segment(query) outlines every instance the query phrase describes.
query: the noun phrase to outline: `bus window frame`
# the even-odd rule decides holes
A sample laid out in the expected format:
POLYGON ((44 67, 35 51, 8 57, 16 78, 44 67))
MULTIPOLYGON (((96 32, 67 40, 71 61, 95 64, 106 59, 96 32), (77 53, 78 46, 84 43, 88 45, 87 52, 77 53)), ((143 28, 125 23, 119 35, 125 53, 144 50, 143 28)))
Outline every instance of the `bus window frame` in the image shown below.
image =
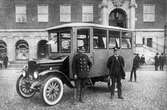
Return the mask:
POLYGON ((121 41, 120 39, 121 44, 120 48, 121 46, 121 49, 132 49, 132 32, 130 31, 122 31, 121 35, 122 33, 121 37, 121 41), (130 48, 126 48, 122 47, 122 42, 123 38, 131 40, 130 41, 131 47, 130 48), (130 36, 123 37, 123 33, 125 33, 126 32, 130 34, 130 36))
POLYGON ((51 33, 57 33, 58 35, 57 34, 58 37, 57 38, 58 42, 57 40, 58 44, 57 47, 58 45, 57 50, 59 51, 55 52, 52 52, 51 49, 51 45, 47 46, 49 47, 49 51, 51 54, 58 53, 72 53, 72 44, 73 40, 72 42, 73 33, 72 32, 73 28, 71 26, 70 28, 69 27, 65 28, 61 28, 57 30, 53 30, 49 32, 49 39, 51 39, 51 33), (62 46, 61 48, 62 44, 61 46, 62 40, 63 39, 59 37, 61 37, 60 34, 62 33, 69 33, 70 35, 70 39, 69 37, 70 41, 70 51, 68 52, 62 52, 62 46))
POLYGON ((107 43, 108 39, 108 36, 107 38, 109 30, 96 27, 91 28, 93 29, 93 37, 92 35, 93 39, 93 49, 107 49, 108 47, 108 41, 107 43), (106 48, 104 43, 104 48, 95 48, 94 45, 94 30, 100 30, 105 31, 105 34, 99 34, 101 35, 105 35, 106 41, 105 39, 106 46, 106 48))
POLYGON ((114 46, 110 48, 109 43, 110 45, 110 31, 118 32, 119 33, 119 37, 111 37, 114 38, 118 38, 119 40, 119 44, 118 48, 121 48, 121 30, 109 29, 108 32, 108 44, 107 44, 109 49, 112 49, 116 47, 116 45, 115 43, 115 46, 114 46))
POLYGON ((88 51, 82 52, 85 53, 91 53, 91 36, 92 34, 91 33, 92 27, 84 27, 80 26, 82 27, 77 27, 76 30, 76 50, 78 53, 78 30, 82 30, 82 29, 86 30, 86 28, 89 32, 88 42, 89 40, 88 45, 89 46, 88 51))

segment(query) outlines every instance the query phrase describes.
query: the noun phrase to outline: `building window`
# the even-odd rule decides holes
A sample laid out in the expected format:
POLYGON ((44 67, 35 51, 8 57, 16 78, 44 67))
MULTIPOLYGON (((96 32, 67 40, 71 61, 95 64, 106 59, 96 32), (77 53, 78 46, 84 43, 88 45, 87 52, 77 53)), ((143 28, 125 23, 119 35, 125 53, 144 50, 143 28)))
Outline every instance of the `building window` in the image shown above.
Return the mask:
POLYGON ((93 20, 93 6, 89 5, 90 6, 82 6, 82 21, 85 22, 92 22, 93 20))
POLYGON ((48 22, 48 5, 38 5, 38 22, 48 22))
POLYGON ((152 38, 147 38, 147 45, 148 47, 152 47, 152 38))
POLYGON ((60 5, 60 22, 71 22, 71 6, 69 5, 60 5))
POLYGON ((26 22, 27 21, 26 10, 26 6, 24 5, 20 6, 15 6, 16 20, 16 22, 26 22))
POLYGON ((148 4, 144 4, 143 9, 143 21, 146 22, 154 22, 155 20, 155 5, 148 4))

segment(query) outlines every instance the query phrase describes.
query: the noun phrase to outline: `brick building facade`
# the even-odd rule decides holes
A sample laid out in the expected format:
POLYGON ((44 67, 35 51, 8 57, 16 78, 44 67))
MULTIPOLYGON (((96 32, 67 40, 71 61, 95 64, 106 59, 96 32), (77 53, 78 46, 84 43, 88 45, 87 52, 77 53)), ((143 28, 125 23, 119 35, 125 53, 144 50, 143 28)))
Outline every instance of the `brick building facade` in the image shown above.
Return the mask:
POLYGON ((127 28, 134 30, 134 37, 137 39, 134 41, 137 45, 136 51, 143 53, 146 51, 140 45, 148 46, 146 48, 154 52, 164 52, 164 44, 165 39, 164 32, 164 26, 167 21, 166 0, 1 0, 0 3, 0 49, 1 53, 8 53, 9 61, 26 60, 30 58, 41 58, 47 56, 46 42, 48 39, 48 34, 44 29, 48 27, 54 26, 66 23, 77 22, 87 22, 105 25, 112 25, 127 28), (154 9, 156 11, 150 11, 150 9, 154 9))

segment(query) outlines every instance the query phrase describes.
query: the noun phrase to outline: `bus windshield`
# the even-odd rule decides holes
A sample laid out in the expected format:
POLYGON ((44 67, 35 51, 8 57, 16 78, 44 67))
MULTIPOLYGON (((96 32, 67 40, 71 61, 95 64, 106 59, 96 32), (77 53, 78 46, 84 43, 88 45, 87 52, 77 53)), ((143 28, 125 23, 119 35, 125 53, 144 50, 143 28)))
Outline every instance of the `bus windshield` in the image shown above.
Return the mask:
POLYGON ((70 53, 71 51, 71 35, 70 31, 65 32, 67 31, 63 32, 59 32, 51 33, 50 36, 50 42, 49 40, 50 48, 51 52, 62 53, 70 53))

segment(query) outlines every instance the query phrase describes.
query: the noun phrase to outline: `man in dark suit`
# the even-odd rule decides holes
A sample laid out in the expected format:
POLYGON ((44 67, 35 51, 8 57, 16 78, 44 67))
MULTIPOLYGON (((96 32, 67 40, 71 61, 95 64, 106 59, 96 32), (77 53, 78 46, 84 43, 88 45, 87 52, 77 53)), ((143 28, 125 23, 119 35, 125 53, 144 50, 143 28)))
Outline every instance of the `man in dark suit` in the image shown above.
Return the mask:
POLYGON ((159 60, 160 70, 164 71, 163 70, 163 69, 165 62, 165 57, 163 53, 161 53, 160 57, 159 55, 159 60))
POLYGON ((86 80, 87 80, 90 69, 92 65, 92 64, 89 58, 86 54, 82 53, 85 51, 81 49, 77 51, 79 52, 73 57, 72 66, 72 70, 74 74, 75 83, 76 87, 76 97, 78 101, 83 102, 82 98, 83 96, 83 90, 85 85, 84 85, 86 80))
POLYGON ((138 54, 134 57, 133 62, 133 64, 130 77, 130 81, 132 81, 133 74, 134 72, 134 78, 136 83, 136 71, 139 67, 140 58, 138 54))
POLYGON ((159 54, 157 52, 155 58, 154 56, 155 64, 154 62, 155 68, 156 72, 158 70, 159 62, 159 55, 158 57, 159 54))
POLYGON ((125 79, 124 65, 124 61, 123 57, 117 54, 118 49, 116 48, 114 48, 114 55, 110 56, 107 62, 107 67, 109 70, 110 77, 112 81, 111 90, 111 97, 112 99, 114 95, 115 83, 117 83, 118 94, 118 98, 121 99, 123 99, 122 94, 122 88, 121 79, 125 79))
POLYGON ((8 65, 8 56, 5 54, 3 58, 3 63, 5 67, 6 69, 8 65))

